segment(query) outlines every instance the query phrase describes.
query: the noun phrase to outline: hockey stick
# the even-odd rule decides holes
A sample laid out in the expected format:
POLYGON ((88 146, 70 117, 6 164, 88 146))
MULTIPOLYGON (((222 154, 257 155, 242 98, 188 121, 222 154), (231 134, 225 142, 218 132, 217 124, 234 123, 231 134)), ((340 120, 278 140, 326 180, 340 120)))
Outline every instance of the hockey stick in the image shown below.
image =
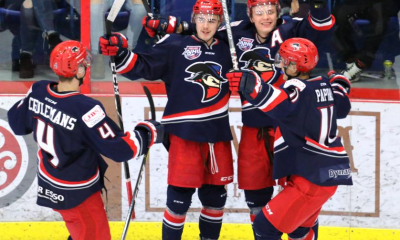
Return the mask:
POLYGON ((232 61, 234 70, 239 70, 237 58, 237 56, 234 43, 233 41, 233 37, 231 28, 230 24, 229 15, 227 7, 226 0, 221 0, 222 5, 223 9, 225 24, 228 37, 228 40, 230 51, 232 61))
MULTIPOLYGON (((148 16, 152 16, 152 11, 149 4, 147 0, 142 0, 143 5, 148 15, 148 16)), ((159 40, 163 37, 157 34, 157 40, 159 40)))
MULTIPOLYGON (((121 238, 121 240, 125 240, 132 214, 134 213, 135 200, 137 196, 140 182, 141 182, 143 170, 146 163, 149 155, 150 149, 148 149, 148 150, 144 157, 143 158, 136 183, 133 193, 133 197, 126 219, 123 231, 121 238)), ((151 117, 152 120, 155 120, 155 108, 153 99, 151 93, 147 87, 143 85, 143 89, 148 99, 150 105, 151 117)))
POLYGON ((326 52, 326 54, 328 65, 329 71, 334 71, 333 62, 331 56, 329 52, 326 52))
MULTIPOLYGON (((116 69, 115 60, 114 56, 110 56, 111 67, 113 82, 113 87, 118 118, 120 128, 124 133, 124 127, 122 117, 122 112, 118 85, 116 69)), ((126 0, 115 0, 110 11, 108 16, 106 20, 106 35, 110 37, 111 33, 112 25, 121 8, 125 1, 126 0)), ((129 166, 127 162, 124 162, 123 165, 125 175, 125 179, 127 191, 128 200, 128 204, 131 204, 132 198, 132 189, 130 177, 129 166)))
POLYGON ((151 13, 152 13, 150 6, 147 0, 142 0, 143 5, 145 9, 148 14, 151 13))

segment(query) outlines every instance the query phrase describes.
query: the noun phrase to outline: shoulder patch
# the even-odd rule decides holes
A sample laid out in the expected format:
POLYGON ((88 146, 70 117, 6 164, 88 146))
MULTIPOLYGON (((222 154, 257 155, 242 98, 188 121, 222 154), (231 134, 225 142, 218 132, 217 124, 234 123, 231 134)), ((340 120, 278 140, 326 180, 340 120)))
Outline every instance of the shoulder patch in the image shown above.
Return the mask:
POLYGON ((91 128, 94 126, 106 117, 106 115, 102 108, 98 105, 92 108, 92 109, 82 116, 82 119, 85 124, 90 128, 91 128))
POLYGON ((304 83, 300 80, 296 79, 293 79, 289 80, 285 82, 283 87, 286 88, 288 88, 292 86, 297 88, 301 91, 300 92, 304 90, 306 86, 305 83, 304 83))

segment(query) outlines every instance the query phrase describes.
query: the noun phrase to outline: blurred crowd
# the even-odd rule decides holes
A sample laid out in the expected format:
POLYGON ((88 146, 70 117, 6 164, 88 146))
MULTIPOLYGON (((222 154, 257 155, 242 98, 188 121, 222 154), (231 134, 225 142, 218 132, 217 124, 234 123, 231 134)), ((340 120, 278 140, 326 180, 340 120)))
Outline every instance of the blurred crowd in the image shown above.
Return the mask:
MULTIPOLYGON (((333 38, 326 42, 322 52, 328 52, 329 56, 321 67, 341 69, 343 74, 353 82, 359 81, 364 71, 369 70, 374 70, 381 73, 378 78, 392 79, 396 77, 393 65, 396 56, 400 54, 399 25, 398 13, 400 8, 400 1, 390 0, 327 0, 336 19, 336 28, 333 38)), ((19 78, 33 78, 35 70, 37 64, 47 65, 51 50, 59 43, 67 39, 80 40, 80 1, 76 0, 0 0, 0 36, 6 34, 8 30, 12 34, 11 59, 2 59, 1 61, 9 61, 12 72, 19 72, 19 78)), ((92 79, 104 79, 107 64, 102 55, 98 54, 98 37, 104 34, 105 30, 104 21, 114 1, 110 0, 90 0, 91 49, 93 60, 91 75, 92 79)), ((142 0, 127 0, 117 18, 117 23, 113 30, 124 32, 128 38, 129 48, 134 49, 143 39, 139 39, 142 29, 141 21, 146 13, 142 0)), ((307 16, 310 8, 311 0, 280 0, 281 9, 281 18, 288 21, 293 18, 303 18, 307 16)), ((235 5, 246 4, 246 1, 236 0, 227 1, 235 13, 230 16, 238 21, 245 8, 235 7, 235 5)), ((154 11, 162 14, 166 7, 161 5, 173 4, 179 6, 178 0, 167 3, 163 0, 155 1, 154 11)), ((175 12, 185 12, 181 9, 175 12)))

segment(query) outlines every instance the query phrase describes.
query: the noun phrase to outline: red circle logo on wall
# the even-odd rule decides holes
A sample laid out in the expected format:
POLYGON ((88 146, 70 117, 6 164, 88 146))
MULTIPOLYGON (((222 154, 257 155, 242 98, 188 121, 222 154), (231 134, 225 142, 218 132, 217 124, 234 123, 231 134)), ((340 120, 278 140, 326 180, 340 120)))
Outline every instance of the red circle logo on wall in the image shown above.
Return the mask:
POLYGON ((32 183, 36 176, 36 156, 35 154, 37 146, 33 139, 31 134, 23 136, 18 136, 14 135, 7 121, 7 111, 0 108, 0 208, 8 206, 23 196, 30 187, 31 187, 32 183))
POLYGON ((0 191, 2 191, 11 185, 15 181, 17 177, 19 172, 24 169, 21 169, 22 165, 22 156, 21 149, 17 140, 15 136, 6 129, 0 125, 0 191))

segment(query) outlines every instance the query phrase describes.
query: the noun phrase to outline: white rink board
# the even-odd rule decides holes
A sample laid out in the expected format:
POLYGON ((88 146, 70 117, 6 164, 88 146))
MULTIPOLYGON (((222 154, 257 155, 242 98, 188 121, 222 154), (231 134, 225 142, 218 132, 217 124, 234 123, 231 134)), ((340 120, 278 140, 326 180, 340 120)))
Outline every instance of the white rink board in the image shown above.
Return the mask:
MULTIPOLYGON (((353 128, 347 131, 349 137, 345 141, 354 147, 352 151, 354 168, 358 170, 353 175, 355 185, 351 187, 339 187, 337 194, 323 207, 324 211, 320 217, 320 225, 327 226, 332 226, 374 228, 387 228, 396 229, 400 228, 400 207, 398 203, 400 188, 398 177, 400 173, 400 120, 400 103, 352 102, 352 113, 348 118, 339 121, 339 126, 353 128)), ((149 179, 150 188, 145 190, 145 177, 142 181, 135 209, 137 221, 161 221, 163 217, 163 209, 166 201, 167 153, 162 145, 155 145, 151 150, 150 156, 149 179), (148 191, 147 206, 146 212, 146 191, 148 191)), ((0 221, 58 221, 62 219, 50 209, 43 208, 36 205, 36 180, 32 182, 29 188, 23 196, 9 205, 4 204, 7 196, 0 189, 0 221)), ((132 129, 137 122, 145 118, 145 107, 149 107, 146 97, 142 96, 128 97, 124 96, 122 102, 125 129, 132 129)), ((226 208, 235 211, 246 211, 243 192, 237 189, 237 178, 228 187, 228 199, 226 208)), ((21 97, 0 97, 0 127, 7 128, 7 122, 1 118, 6 110, 21 97)), ((248 213, 225 213, 223 222, 238 223, 249 223, 248 213)), ((236 135, 240 140, 240 112, 235 111, 230 114, 231 125, 236 135)), ((140 161, 130 161, 132 183, 133 187, 140 161)), ((127 211, 126 191, 123 179, 121 185, 123 196, 123 219, 127 211)), ((155 96, 154 99, 156 107, 164 107, 167 100, 165 96, 155 96)), ((240 99, 231 99, 230 108, 236 110, 240 109, 240 99)), ((190 212, 186 221, 197 222, 199 212, 190 212)), ((199 208, 200 204, 196 194, 193 199, 192 207, 199 208)), ((0 172, 4 160, 0 143, 0 172)), ((161 120, 162 112, 161 110, 157 112, 157 119, 161 120)), ((27 142, 27 148, 35 148, 34 144, 27 142)), ((237 154, 234 149, 233 155, 236 167, 237 154)))

